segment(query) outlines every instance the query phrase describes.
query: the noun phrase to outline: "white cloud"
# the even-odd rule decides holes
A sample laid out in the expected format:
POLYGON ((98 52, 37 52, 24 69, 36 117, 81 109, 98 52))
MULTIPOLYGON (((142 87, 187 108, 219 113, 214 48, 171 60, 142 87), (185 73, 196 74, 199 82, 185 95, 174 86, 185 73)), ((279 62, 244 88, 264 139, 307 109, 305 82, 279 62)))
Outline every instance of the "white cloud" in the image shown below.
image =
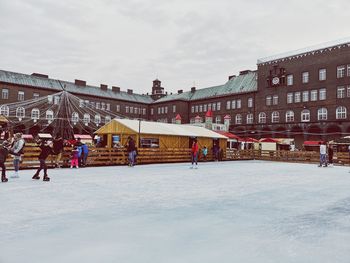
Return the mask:
POLYGON ((130 88, 139 93, 149 92, 153 81, 157 76, 169 93, 178 89, 189 89, 195 82, 198 87, 207 87, 224 83, 229 75, 236 74, 241 70, 256 68, 256 59, 267 56, 319 43, 350 36, 347 24, 350 2, 343 0, 328 1, 322 0, 307 2, 301 0, 283 1, 272 0, 268 1, 190 0, 165 1, 155 0, 144 1, 98 0, 77 1, 15 0, 10 1, 0 0, 0 33, 2 37, 0 44, 0 69, 26 73, 39 72, 46 73, 55 78, 72 81, 76 78, 84 79, 91 84, 98 85, 102 83, 121 86, 125 90, 130 88))

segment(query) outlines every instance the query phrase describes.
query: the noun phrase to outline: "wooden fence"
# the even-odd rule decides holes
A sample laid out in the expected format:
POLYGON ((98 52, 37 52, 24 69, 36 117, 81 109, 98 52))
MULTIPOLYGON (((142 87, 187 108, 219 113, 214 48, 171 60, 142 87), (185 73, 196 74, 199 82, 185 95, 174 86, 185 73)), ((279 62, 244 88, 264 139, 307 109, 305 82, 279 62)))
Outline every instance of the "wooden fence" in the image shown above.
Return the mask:
MULTIPOLYGON (((308 163, 319 163, 319 152, 303 151, 268 151, 246 150, 228 150, 222 154, 222 160, 263 160, 287 162, 308 163)), ((163 163, 182 162, 190 162, 191 158, 190 149, 178 149, 180 148, 162 149, 147 148, 138 150, 137 164, 163 163)), ((87 165, 92 166, 121 165, 127 164, 127 153, 124 149, 108 148, 90 148, 87 165)), ((32 168, 37 168, 39 165, 38 157, 40 150, 38 147, 30 146, 29 147, 25 147, 23 159, 21 163, 21 169, 32 168)), ((340 165, 349 165, 349 154, 345 152, 334 153, 334 163, 340 165)), ((66 148, 61 162, 65 168, 70 166, 70 154, 71 148, 66 148)), ((13 169, 13 162, 12 157, 9 156, 6 163, 7 168, 13 169)), ((50 156, 47 161, 48 166, 53 168, 55 156, 50 156)), ((207 161, 212 161, 213 157, 212 153, 208 151, 207 161)), ((203 156, 199 155, 199 161, 204 161, 203 156)))

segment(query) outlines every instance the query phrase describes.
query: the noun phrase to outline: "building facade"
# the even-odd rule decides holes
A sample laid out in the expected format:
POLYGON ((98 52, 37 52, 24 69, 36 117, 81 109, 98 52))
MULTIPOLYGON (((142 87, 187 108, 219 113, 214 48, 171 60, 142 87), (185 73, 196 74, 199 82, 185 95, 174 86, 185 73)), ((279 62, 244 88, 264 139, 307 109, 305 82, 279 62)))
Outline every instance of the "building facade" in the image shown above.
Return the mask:
MULTIPOLYGON (((344 40, 291 52, 285 54, 257 60, 257 70, 251 71, 247 70, 243 71, 237 76, 230 76, 225 84, 202 89, 192 88, 188 91, 179 90, 176 94, 168 94, 161 85, 161 81, 157 79, 153 81, 152 91, 150 95, 135 94, 132 90, 121 91, 119 87, 109 87, 103 84, 99 87, 87 85, 85 81, 77 79, 73 82, 50 79, 47 75, 35 73, 28 75, 0 70, 0 113, 13 121, 17 130, 32 134, 44 129, 50 133, 50 123, 40 126, 36 125, 33 116, 33 109, 27 109, 19 118, 17 112, 10 113, 6 111, 6 105, 44 97, 48 97, 48 103, 56 104, 53 95, 64 90, 78 97, 80 109, 86 107, 100 115, 100 126, 115 116, 142 119, 161 122, 176 123, 176 117, 180 115, 182 123, 204 123, 206 112, 211 111, 213 116, 212 121, 219 126, 225 122, 230 131, 240 136, 259 137, 295 138, 298 146, 305 140, 328 140, 350 134, 350 40, 344 40)), ((76 133, 91 133, 93 130, 78 125, 74 128, 76 133)), ((80 119, 86 118, 79 111, 74 113, 80 119)), ((41 114, 39 118, 47 118, 46 114, 41 114)), ((51 110, 55 110, 54 105, 51 110)))

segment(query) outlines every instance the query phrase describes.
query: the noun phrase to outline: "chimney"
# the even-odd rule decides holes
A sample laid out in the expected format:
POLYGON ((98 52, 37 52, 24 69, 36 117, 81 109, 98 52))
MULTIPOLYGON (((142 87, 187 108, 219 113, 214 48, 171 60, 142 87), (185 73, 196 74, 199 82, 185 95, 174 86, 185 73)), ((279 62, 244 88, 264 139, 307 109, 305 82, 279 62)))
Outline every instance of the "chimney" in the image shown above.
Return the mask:
POLYGON ((107 90, 108 86, 109 85, 101 84, 100 85, 101 90, 107 90))
POLYGON ((75 85, 80 86, 86 86, 86 81, 83 80, 75 79, 75 85))
POLYGON ((36 77, 47 78, 48 80, 49 76, 48 75, 39 73, 32 73, 31 75, 36 77))
POLYGON ((178 94, 182 94, 183 92, 183 90, 178 90, 178 94))
POLYGON ((228 77, 228 80, 232 80, 231 79, 236 77, 236 75, 232 75, 228 77))
POLYGON ((192 87, 191 89, 191 93, 194 93, 196 91, 196 87, 192 87))
POLYGON ((131 95, 133 94, 133 90, 131 89, 127 89, 127 93, 131 95))
POLYGON ((243 70, 245 71, 240 71, 240 75, 245 75, 251 72, 251 70, 243 70))
POLYGON ((120 93, 120 87, 112 86, 112 91, 118 93, 120 93))

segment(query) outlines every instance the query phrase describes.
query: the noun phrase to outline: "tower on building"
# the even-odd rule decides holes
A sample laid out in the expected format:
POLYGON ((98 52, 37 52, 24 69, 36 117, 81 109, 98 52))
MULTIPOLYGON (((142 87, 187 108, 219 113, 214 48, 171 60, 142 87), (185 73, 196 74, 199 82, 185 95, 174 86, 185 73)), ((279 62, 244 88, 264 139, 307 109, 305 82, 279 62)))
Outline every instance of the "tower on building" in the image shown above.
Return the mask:
POLYGON ((157 100, 165 96, 166 96, 166 92, 165 94, 164 89, 165 88, 161 87, 161 81, 157 79, 153 81, 152 92, 151 97, 155 100, 157 100))

